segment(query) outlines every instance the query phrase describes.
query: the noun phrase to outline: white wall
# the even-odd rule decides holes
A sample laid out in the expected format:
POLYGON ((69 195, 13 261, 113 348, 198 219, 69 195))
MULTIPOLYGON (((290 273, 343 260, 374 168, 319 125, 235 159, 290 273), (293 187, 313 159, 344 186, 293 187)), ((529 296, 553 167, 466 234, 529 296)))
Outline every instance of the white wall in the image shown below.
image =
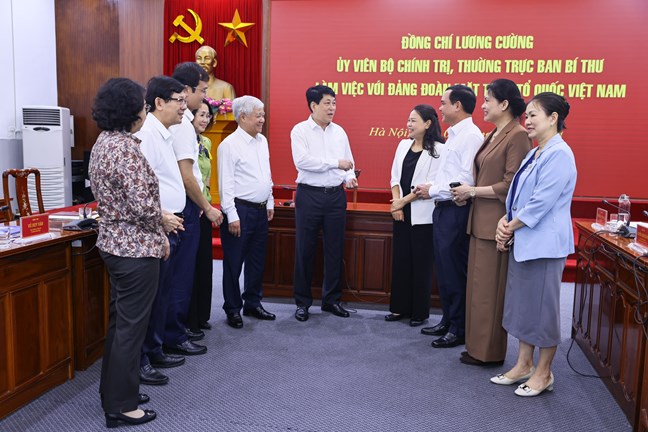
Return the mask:
POLYGON ((57 105, 56 46, 55 29, 55 15, 54 0, 0 0, 0 40, 4 40, 0 54, 0 82, 8 91, 3 94, 3 100, 0 104, 0 172, 10 168, 22 168, 22 142, 21 138, 22 106, 29 105, 57 105))

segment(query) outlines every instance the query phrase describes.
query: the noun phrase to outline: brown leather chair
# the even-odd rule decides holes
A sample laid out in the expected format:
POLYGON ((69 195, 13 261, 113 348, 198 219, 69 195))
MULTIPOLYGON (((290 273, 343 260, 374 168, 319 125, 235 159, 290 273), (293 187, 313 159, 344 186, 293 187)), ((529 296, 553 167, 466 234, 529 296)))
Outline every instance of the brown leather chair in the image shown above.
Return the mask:
MULTIPOLYGON (((20 216, 28 216, 33 214, 30 203, 27 182, 28 176, 34 173, 38 207, 38 213, 45 213, 42 195, 40 179, 40 170, 33 168, 28 169, 12 169, 4 171, 2 175, 3 191, 6 203, 10 202, 8 177, 12 175, 15 179, 16 199, 20 216)), ((9 204, 6 213, 6 220, 14 220, 14 215, 9 204)))

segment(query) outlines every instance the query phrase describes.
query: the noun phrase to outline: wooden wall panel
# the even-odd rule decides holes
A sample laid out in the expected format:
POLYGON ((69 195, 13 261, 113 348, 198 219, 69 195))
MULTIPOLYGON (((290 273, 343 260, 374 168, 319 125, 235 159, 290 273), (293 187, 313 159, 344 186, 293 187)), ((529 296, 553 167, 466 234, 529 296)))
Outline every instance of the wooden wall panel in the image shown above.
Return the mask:
POLYGON ((150 77, 161 74, 163 69, 163 11, 164 0, 55 0, 58 90, 58 105, 69 108, 75 119, 75 146, 72 150, 72 159, 82 159, 84 151, 91 149, 99 133, 91 115, 92 104, 98 88, 111 77, 126 76, 144 85, 150 77))
POLYGON ((75 137, 75 146, 72 150, 72 159, 83 159, 83 152, 94 144, 99 132, 91 116, 92 103, 97 90, 106 80, 119 74, 119 34, 116 2, 108 0, 58 0, 55 2, 58 88, 59 105, 69 108, 74 117, 75 137))
POLYGON ((163 74, 163 46, 165 38, 163 34, 164 0, 122 0, 119 4, 119 34, 120 46, 119 69, 121 76, 125 76, 145 85, 151 77, 163 74))

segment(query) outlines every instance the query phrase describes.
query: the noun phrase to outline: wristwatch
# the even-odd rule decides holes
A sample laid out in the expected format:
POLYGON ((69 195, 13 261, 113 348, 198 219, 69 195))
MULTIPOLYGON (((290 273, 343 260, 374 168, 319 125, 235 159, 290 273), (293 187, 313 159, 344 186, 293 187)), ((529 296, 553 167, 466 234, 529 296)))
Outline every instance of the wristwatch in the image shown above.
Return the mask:
POLYGON ((470 192, 470 197, 473 198, 476 196, 476 189, 475 187, 471 187, 470 192))

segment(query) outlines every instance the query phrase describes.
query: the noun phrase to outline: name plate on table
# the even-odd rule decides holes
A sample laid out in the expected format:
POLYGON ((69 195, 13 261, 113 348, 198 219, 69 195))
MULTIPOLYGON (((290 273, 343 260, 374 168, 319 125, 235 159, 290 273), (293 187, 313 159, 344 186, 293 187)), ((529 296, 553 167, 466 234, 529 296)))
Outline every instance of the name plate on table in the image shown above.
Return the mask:
POLYGON ((600 208, 597 208, 596 215, 596 219, 594 224, 592 224, 592 228, 598 231, 604 229, 607 222, 608 215, 608 211, 604 209, 600 208))
POLYGON ((49 233, 49 214, 39 214, 37 215, 21 217, 20 221, 21 231, 21 235, 22 239, 45 235, 49 233))
POLYGON ((637 224, 637 232, 635 240, 635 244, 636 243, 645 248, 648 249, 648 225, 642 223, 638 223, 640 224, 637 224))

